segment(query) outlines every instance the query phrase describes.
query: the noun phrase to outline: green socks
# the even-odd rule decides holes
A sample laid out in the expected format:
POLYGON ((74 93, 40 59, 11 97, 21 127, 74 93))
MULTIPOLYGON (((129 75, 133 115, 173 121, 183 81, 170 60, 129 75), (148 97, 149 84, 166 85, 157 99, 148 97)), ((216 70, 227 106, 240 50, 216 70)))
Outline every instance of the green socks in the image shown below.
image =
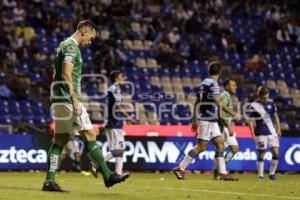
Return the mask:
POLYGON ((88 141, 84 144, 86 144, 87 151, 90 158, 96 165, 97 163, 98 168, 99 168, 101 173, 102 173, 104 179, 107 180, 108 180, 111 175, 111 171, 110 170, 107 166, 104 160, 102 152, 101 152, 99 147, 97 146, 96 141, 88 141))
POLYGON ((55 182, 55 178, 57 171, 59 168, 61 161, 61 155, 63 148, 56 144, 52 144, 49 150, 48 155, 48 161, 47 159, 48 165, 47 174, 46 178, 46 182, 55 182))

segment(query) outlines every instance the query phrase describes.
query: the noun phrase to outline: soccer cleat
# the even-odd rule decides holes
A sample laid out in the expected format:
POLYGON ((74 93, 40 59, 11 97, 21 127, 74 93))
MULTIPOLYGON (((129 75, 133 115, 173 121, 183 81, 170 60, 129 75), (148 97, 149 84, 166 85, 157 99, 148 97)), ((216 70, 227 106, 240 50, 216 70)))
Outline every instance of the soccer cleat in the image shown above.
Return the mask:
POLYGON ((185 174, 184 170, 183 170, 178 167, 177 166, 174 170, 173 168, 173 172, 177 179, 180 180, 184 180, 185 178, 185 174))
POLYGON ((263 181, 264 179, 264 177, 262 176, 260 176, 258 177, 259 181, 263 181))
POLYGON ((91 162, 91 169, 92 173, 95 178, 98 178, 98 174, 97 171, 98 173, 97 166, 93 163, 91 162))
POLYGON ((228 174, 221 174, 219 180, 230 181, 237 181, 240 179, 236 178, 235 178, 228 174))
POLYGON ((114 173, 109 177, 109 179, 104 181, 105 185, 107 188, 111 187, 116 184, 119 183, 124 182, 128 177, 129 179, 130 173, 125 173, 121 175, 114 173))
POLYGON ((269 175, 269 179, 273 181, 277 180, 277 178, 275 174, 271 175, 269 175))
POLYGON ((68 192, 70 191, 63 190, 58 184, 54 182, 51 182, 47 183, 49 182, 44 182, 44 184, 42 190, 43 191, 58 192, 68 192))

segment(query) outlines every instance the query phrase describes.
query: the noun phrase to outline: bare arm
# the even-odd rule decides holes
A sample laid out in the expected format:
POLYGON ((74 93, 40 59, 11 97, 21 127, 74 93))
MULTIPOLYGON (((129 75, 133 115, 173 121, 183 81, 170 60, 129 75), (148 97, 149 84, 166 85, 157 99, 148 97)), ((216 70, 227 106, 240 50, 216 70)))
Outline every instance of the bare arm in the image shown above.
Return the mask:
POLYGON ((132 116, 131 116, 126 112, 122 106, 123 105, 116 105, 116 109, 120 112, 123 113, 121 114, 127 118, 125 119, 127 119, 132 123, 134 124, 138 122, 138 121, 132 118, 132 116))
POLYGON ((200 101, 200 94, 197 94, 196 99, 194 106, 193 120, 196 120, 197 118, 197 111, 198 105, 200 101))
POLYGON ((197 94, 197 98, 195 103, 194 106, 194 111, 192 121, 192 131, 196 132, 198 127, 197 120, 197 111, 198 105, 200 101, 200 94, 197 94))
POLYGON ((276 113, 278 112, 274 113, 274 117, 275 121, 276 132, 279 137, 281 136, 281 129, 280 120, 278 114, 276 113))
POLYGON ((224 111, 228 113, 234 117, 238 116, 237 115, 237 113, 233 111, 233 110, 222 104, 222 102, 219 96, 215 96, 214 99, 214 100, 218 107, 222 109, 224 111))
POLYGON ((67 88, 70 95, 71 100, 74 108, 74 111, 79 113, 80 111, 79 107, 79 103, 76 97, 76 92, 75 94, 74 88, 72 82, 72 76, 73 64, 69 62, 63 62, 62 67, 62 80, 66 82, 67 88))
POLYGON ((251 135, 254 140, 256 138, 254 130, 254 121, 251 119, 250 119, 247 121, 249 126, 251 135))
POLYGON ((117 105, 116 107, 118 111, 120 111, 122 114, 123 115, 128 119, 132 118, 131 117, 131 115, 130 117, 126 111, 125 111, 121 105, 117 105))

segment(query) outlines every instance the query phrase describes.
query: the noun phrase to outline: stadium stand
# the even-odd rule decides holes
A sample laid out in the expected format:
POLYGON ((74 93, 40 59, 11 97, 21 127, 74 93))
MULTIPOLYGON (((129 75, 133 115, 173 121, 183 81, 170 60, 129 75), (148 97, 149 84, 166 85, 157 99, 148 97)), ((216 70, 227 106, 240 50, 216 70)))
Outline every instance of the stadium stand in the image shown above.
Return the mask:
MULTIPOLYGON (((223 76, 236 79, 239 86, 234 105, 253 99, 257 85, 266 84, 270 89, 271 94, 277 101, 283 130, 295 130, 300 128, 300 56, 299 52, 300 36, 299 31, 300 27, 297 1, 224 1, 220 0, 198 1, 189 0, 185 1, 153 0, 146 3, 142 1, 104 0, 86 0, 76 4, 69 0, 27 0, 21 1, 3 0, 0 13, 0 93, 0 128, 13 126, 13 132, 26 132, 26 125, 39 128, 51 123, 49 96, 55 53, 60 41, 71 34, 77 22, 81 19, 90 19, 97 24, 99 33, 92 46, 82 50, 84 65, 83 73, 97 73, 106 74, 115 69, 124 71, 128 80, 132 81, 135 87, 135 94, 128 101, 137 105, 153 101, 157 105, 164 103, 167 110, 175 102, 185 102, 193 104, 195 100, 194 89, 207 74, 207 65, 210 59, 219 59, 224 65, 223 76)), ((105 99, 90 98, 103 96, 107 87, 100 79, 83 80, 83 95, 90 104, 88 108, 94 122, 103 123, 104 113, 100 105, 105 99)), ((159 118, 153 107, 145 104, 142 109, 138 110, 141 124, 191 124, 190 120, 179 120, 166 113, 159 118)), ((190 116, 191 108, 187 105, 182 105, 176 108, 176 116, 190 116)), ((127 84, 123 90, 129 95, 131 88, 127 84)), ((238 125, 245 125, 245 120, 234 122, 238 125)))

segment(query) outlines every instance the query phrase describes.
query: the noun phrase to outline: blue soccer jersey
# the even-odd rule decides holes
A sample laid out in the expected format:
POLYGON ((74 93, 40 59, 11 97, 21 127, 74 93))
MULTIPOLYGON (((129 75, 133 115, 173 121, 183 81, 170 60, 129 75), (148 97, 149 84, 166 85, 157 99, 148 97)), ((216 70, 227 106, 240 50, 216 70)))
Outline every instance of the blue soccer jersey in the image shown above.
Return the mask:
POLYGON ((198 92, 200 96, 199 109, 199 114, 198 116, 200 120, 205 121, 217 122, 219 116, 218 113, 218 107, 214 100, 214 98, 220 95, 220 88, 217 82, 211 78, 206 78, 201 84, 198 92))
POLYGON ((264 103, 263 103, 257 100, 250 104, 250 111, 249 115, 255 122, 255 126, 254 131, 256 136, 267 135, 275 134, 274 118, 274 114, 278 111, 277 110, 276 106, 273 100, 269 99, 264 103))
POLYGON ((122 102, 121 94, 121 90, 119 86, 114 84, 109 87, 108 92, 107 99, 108 97, 108 120, 106 126, 106 128, 117 129, 122 129, 123 127, 123 123, 122 116, 118 111, 116 108, 116 105, 121 102, 122 102))

